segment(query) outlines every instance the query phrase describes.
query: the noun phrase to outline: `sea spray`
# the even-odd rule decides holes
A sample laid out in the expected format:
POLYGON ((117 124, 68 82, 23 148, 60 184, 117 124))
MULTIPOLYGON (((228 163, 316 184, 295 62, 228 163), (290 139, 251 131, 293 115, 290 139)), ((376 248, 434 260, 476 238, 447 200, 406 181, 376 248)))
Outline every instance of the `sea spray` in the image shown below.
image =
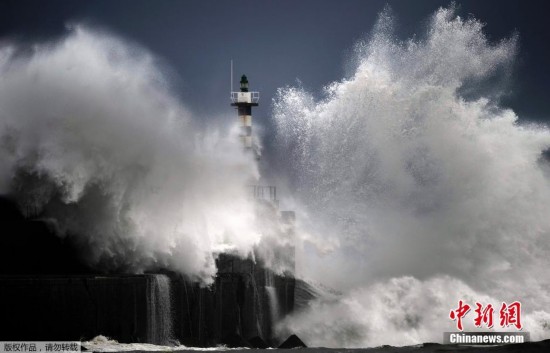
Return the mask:
POLYGON ((370 39, 357 43, 355 60, 357 67, 353 75, 327 86, 325 98, 319 100, 300 87, 287 87, 279 90, 274 106, 279 154, 289 161, 288 173, 298 204, 305 205, 308 222, 298 216, 302 233, 313 234, 316 241, 304 243, 305 255, 297 271, 300 275, 346 291, 340 298, 319 299, 309 308, 288 318, 283 326, 287 331, 296 333, 312 346, 361 347, 385 344, 402 345, 442 340, 442 332, 456 330, 456 324, 448 318, 460 299, 496 304, 518 300, 523 303, 525 330, 530 331, 533 339, 550 338, 550 278, 545 274, 550 262, 550 184, 548 163, 542 154, 550 145, 550 133, 546 127, 519 123, 514 111, 499 106, 498 94, 476 88, 508 73, 516 51, 517 36, 494 43, 488 41, 478 20, 457 17, 453 8, 437 10, 430 20, 425 34, 407 41, 398 41, 392 30, 393 19, 389 11, 383 11, 370 39), (340 244, 332 253, 319 256, 314 244, 324 243, 340 244))
MULTIPOLYGON (((255 161, 243 152, 235 129, 221 127, 217 129, 199 128, 196 119, 174 95, 160 65, 153 55, 110 34, 76 25, 64 37, 54 42, 23 46, 3 41, 0 53, 0 193, 12 195, 29 217, 47 218, 56 223, 61 237, 69 236, 79 245, 88 264, 95 269, 135 273, 166 268, 185 274, 190 278, 210 283, 216 271, 214 259, 217 253, 228 252, 244 257, 249 256, 262 237, 246 184, 258 177, 255 161)), ((232 115, 227 121, 236 121, 232 115)))

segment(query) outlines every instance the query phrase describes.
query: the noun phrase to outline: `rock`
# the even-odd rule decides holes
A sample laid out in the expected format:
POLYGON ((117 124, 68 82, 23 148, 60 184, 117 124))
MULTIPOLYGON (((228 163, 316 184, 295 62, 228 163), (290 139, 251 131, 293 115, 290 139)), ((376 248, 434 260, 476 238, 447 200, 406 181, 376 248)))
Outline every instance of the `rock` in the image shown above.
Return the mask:
POLYGON ((307 347, 303 341, 297 336, 293 334, 278 347, 278 348, 282 349, 301 348, 307 348, 307 347))

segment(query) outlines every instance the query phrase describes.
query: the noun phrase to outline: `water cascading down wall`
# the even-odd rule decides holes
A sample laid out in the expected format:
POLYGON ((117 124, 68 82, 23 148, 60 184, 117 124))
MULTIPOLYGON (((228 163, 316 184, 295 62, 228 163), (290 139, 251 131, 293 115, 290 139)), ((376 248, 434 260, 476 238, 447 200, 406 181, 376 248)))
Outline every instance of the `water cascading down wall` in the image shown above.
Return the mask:
POLYGON ((258 337, 273 345, 280 343, 273 334, 274 315, 284 315, 293 309, 294 278, 276 276, 250 261, 225 256, 219 262, 222 266, 214 284, 210 287, 202 287, 197 283, 188 282, 178 275, 172 274, 116 275, 101 276, 93 275, 33 276, 13 275, 0 277, 0 310, 4 322, 8 323, 0 335, 2 340, 73 340, 90 339, 100 334, 123 342, 144 342, 158 344, 171 344, 177 341, 187 345, 208 346, 221 343, 234 344, 237 337, 246 340, 258 337), (277 313, 273 310, 277 302, 277 313))

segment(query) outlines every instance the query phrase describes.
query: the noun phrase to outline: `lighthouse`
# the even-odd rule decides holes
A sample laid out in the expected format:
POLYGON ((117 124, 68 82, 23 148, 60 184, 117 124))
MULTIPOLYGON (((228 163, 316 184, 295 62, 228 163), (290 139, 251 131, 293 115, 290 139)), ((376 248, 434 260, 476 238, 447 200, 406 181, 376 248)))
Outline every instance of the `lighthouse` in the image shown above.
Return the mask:
POLYGON ((242 75, 240 82, 240 92, 231 92, 231 106, 237 107, 240 128, 241 130, 240 137, 246 150, 252 150, 252 106, 258 106, 259 96, 259 92, 255 92, 249 91, 249 83, 246 75, 242 75))
MULTIPOLYGON (((250 180, 251 184, 249 186, 252 192, 252 196, 256 202, 256 213, 259 219, 265 219, 277 222, 280 226, 280 232, 278 235, 281 241, 279 245, 271 247, 273 259, 272 267, 292 278, 295 272, 295 215, 293 211, 280 211, 277 196, 277 190, 276 186, 255 184, 259 180, 250 180)), ((231 64, 231 106, 237 107, 240 130, 240 138, 243 144, 245 151, 253 152, 256 159, 259 159, 259 152, 254 150, 252 138, 252 107, 258 106, 259 96, 259 92, 250 91, 248 79, 246 75, 242 75, 240 81, 240 92, 233 92, 233 67, 231 64)), ((220 267, 235 269, 233 265, 229 266, 227 263, 233 264, 234 259, 228 258, 225 265, 220 267)), ((218 263, 224 262, 224 256, 220 256, 218 263)))

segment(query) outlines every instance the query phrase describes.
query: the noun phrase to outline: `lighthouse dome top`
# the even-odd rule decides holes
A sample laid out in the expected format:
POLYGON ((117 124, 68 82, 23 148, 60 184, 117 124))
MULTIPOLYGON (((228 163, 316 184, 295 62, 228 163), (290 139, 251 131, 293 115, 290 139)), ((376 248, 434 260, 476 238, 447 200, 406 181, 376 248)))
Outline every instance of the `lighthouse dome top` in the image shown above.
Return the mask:
POLYGON ((243 74, 241 77, 240 84, 240 88, 241 92, 248 92, 249 88, 248 90, 249 83, 246 75, 243 74))
POLYGON ((243 74, 240 81, 240 92, 231 92, 231 97, 232 105, 244 105, 257 106, 259 99, 259 92, 253 92, 249 91, 249 82, 247 76, 243 74))

